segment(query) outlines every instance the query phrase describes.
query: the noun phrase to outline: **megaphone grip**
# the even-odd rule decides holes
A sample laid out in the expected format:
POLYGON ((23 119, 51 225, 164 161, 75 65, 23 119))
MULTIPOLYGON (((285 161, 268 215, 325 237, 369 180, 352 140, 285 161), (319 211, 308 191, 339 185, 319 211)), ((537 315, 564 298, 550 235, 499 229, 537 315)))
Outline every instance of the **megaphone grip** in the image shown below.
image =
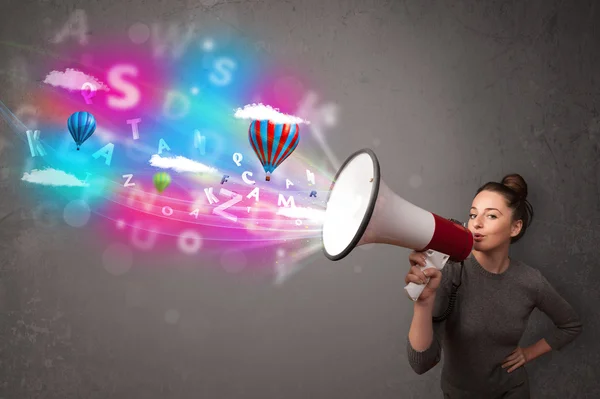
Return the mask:
MULTIPOLYGON (((435 269, 441 270, 444 266, 448 258, 448 256, 436 251, 428 250, 426 254, 426 264, 424 267, 420 267, 421 271, 432 268, 437 268, 435 269)), ((429 281, 429 277, 425 284, 417 284, 412 282, 408 284, 404 287, 408 295, 412 300, 416 302, 429 281)))
MULTIPOLYGON (((416 302, 429 281, 428 277, 427 280, 425 284, 418 284, 411 282, 404 287, 408 295, 412 300, 416 302)), ((434 268, 436 267, 431 264, 428 259, 427 261, 428 265, 426 267, 422 267, 420 268, 422 271, 427 269, 434 268)))

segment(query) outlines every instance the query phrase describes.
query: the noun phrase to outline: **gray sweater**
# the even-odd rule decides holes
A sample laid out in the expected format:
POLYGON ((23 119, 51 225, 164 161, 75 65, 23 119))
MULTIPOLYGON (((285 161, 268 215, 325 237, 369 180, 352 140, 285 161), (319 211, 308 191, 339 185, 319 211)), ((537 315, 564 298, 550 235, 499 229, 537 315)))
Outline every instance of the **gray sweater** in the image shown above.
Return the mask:
MULTIPOLYGON (((444 357, 441 386, 446 398, 494 398, 510 391, 516 397, 528 398, 528 379, 525 367, 521 367, 511 373, 501 367, 503 359, 516 349, 525 330, 529 316, 535 307, 544 312, 556 326, 543 336, 553 350, 559 350, 574 339, 581 331, 582 325, 576 313, 566 300, 561 297, 538 270, 513 259, 505 273, 496 274, 486 271, 471 254, 465 261, 461 285, 458 290, 457 300, 453 311, 445 321, 433 324, 434 338, 429 348, 421 352, 414 350, 407 339, 408 362, 417 374, 425 373, 440 361, 443 348, 444 357)), ((459 283, 460 263, 448 263, 442 270, 442 280, 437 292, 433 316, 441 315, 447 306, 452 281, 459 283)))

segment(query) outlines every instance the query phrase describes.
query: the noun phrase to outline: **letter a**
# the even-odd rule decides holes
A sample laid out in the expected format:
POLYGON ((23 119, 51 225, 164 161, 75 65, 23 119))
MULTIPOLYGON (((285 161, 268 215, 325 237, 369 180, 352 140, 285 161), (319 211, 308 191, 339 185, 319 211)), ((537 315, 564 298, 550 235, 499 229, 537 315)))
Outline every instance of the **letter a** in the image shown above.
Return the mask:
POLYGON ((105 157, 106 161, 105 162, 106 165, 110 166, 114 149, 114 145, 113 143, 109 143, 103 147, 92 155, 96 160, 100 157, 105 157))
POLYGON ((89 29, 86 14, 84 10, 78 9, 73 12, 69 18, 69 19, 60 32, 53 38, 52 42, 57 43, 61 43, 69 36, 78 37, 79 45, 86 45, 88 42, 89 29))
POLYGON ((159 141, 158 152, 158 154, 161 154, 163 149, 170 151, 170 148, 164 140, 164 139, 161 138, 159 141))

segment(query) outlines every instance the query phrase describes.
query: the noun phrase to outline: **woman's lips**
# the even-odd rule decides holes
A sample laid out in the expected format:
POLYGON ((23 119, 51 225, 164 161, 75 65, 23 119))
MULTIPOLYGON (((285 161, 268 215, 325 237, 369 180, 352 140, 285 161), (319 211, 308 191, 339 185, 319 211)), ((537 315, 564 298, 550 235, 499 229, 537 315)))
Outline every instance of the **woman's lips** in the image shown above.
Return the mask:
POLYGON ((475 241, 479 242, 480 241, 484 238, 484 236, 478 233, 477 233, 473 235, 475 241))

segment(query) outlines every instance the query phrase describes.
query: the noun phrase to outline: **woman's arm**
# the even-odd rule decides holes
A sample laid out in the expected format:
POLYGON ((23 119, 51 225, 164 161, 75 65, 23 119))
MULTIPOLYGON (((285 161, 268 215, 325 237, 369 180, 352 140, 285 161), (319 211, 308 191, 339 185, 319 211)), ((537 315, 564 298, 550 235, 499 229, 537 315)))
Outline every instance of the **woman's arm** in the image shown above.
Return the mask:
POLYGON ((546 333, 544 339, 530 347, 532 354, 538 356, 549 351, 548 347, 555 350, 559 350, 572 341, 582 332, 582 324, 577 314, 572 307, 554 288, 542 274, 538 270, 539 276, 539 280, 537 301, 536 305, 538 309, 546 314, 552 321, 556 327, 546 333))
POLYGON ((526 356, 526 362, 529 362, 542 355, 546 353, 551 351, 552 349, 546 340, 542 338, 534 344, 524 349, 526 353, 525 358, 526 356))
POLYGON ((409 363, 414 371, 418 374, 423 374, 433 368, 441 360, 441 351, 442 329, 445 322, 437 323, 432 322, 436 298, 432 296, 431 300, 424 302, 417 301, 414 305, 414 310, 413 317, 409 331, 407 343, 407 351, 409 363))
POLYGON ((445 310, 448 303, 448 297, 452 280, 454 264, 447 264, 442 271, 442 280, 435 294, 425 301, 420 299, 414 303, 413 316, 408 335, 407 344, 407 352, 409 363, 414 371, 418 374, 422 374, 428 371, 432 368, 440 361, 441 357, 442 348, 441 344, 445 322, 433 323, 432 318, 435 314, 440 314, 445 310))
POLYGON ((417 301, 414 305, 414 310, 413 317, 408 336, 410 344, 414 350, 422 352, 429 348, 434 338, 433 333, 433 325, 432 321, 435 296, 425 302, 417 301))

